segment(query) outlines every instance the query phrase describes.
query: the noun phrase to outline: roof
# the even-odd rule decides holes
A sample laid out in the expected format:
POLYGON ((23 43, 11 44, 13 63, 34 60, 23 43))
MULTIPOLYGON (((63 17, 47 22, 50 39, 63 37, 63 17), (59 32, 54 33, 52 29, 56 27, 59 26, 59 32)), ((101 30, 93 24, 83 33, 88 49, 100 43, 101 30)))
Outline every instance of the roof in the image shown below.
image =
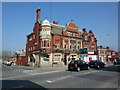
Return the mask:
POLYGON ((42 22, 42 26, 51 26, 50 22, 46 19, 43 21, 42 22))
POLYGON ((52 29, 51 30, 52 34, 57 34, 62 35, 62 31, 66 30, 65 29, 65 26, 58 25, 51 23, 52 29))
POLYGON ((71 22, 67 24, 67 28, 68 27, 76 29, 78 28, 74 22, 71 22))

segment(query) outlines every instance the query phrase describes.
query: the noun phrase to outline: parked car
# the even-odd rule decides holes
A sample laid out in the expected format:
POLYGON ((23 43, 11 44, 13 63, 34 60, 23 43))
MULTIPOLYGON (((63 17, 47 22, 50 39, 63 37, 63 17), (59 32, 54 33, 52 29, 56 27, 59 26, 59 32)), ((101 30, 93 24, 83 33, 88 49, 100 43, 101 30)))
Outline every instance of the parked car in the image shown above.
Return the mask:
POLYGON ((89 62, 89 66, 95 68, 104 68, 105 67, 105 63, 102 62, 98 60, 93 60, 89 62))
POLYGON ((68 70, 70 71, 71 70, 75 70, 79 71, 83 69, 90 69, 89 65, 84 61, 80 60, 73 60, 75 61, 71 61, 68 65, 68 70))
POLYGON ((120 59, 116 59, 118 60, 114 60, 114 65, 120 64, 120 59))
POLYGON ((9 66, 11 66, 13 62, 14 61, 3 61, 3 64, 9 66))
POLYGON ((3 65, 4 63, 6 66, 7 62, 8 61, 3 61, 3 65))
POLYGON ((8 60, 6 65, 9 66, 13 65, 11 64, 13 63, 9 61, 8 60))

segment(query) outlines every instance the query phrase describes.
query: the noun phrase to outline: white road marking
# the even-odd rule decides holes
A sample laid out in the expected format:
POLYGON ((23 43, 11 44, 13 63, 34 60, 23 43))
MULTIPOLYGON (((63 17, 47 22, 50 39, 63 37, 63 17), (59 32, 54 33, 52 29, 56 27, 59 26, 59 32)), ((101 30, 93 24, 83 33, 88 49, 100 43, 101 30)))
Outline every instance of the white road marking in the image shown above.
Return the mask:
POLYGON ((52 83, 52 81, 48 80, 45 82, 52 83))
POLYGON ((34 75, 41 74, 39 75, 44 74, 53 73, 58 72, 65 71, 63 70, 59 70, 57 71, 53 71, 49 72, 37 73, 33 73, 29 75, 34 75))
MULTIPOLYGON (((36 75, 40 74, 39 75, 52 73, 64 71, 65 70, 58 70, 60 71, 56 71, 46 72, 38 73, 28 74, 31 75, 36 75)), ((24 77, 22 75, 20 76, 8 77, 0 78, 1 79, 11 79, 14 78, 12 79, 24 77)), ((24 75, 27 76, 29 75, 24 75)))
POLYGON ((62 80, 71 76, 71 75, 68 76, 59 78, 55 80, 51 81, 52 80, 48 80, 45 82, 52 83, 53 83, 57 81, 62 80))
POLYGON ((4 78, 0 78, 1 80, 4 79, 10 79, 15 77, 2 77, 4 78))
POLYGON ((46 80, 46 82, 51 83, 53 83, 57 81, 65 79, 70 77, 79 75, 83 75, 96 72, 100 72, 99 71, 95 71, 93 72, 92 70, 91 72, 81 73, 83 74, 77 73, 79 74, 70 75, 63 77, 53 80, 46 80))

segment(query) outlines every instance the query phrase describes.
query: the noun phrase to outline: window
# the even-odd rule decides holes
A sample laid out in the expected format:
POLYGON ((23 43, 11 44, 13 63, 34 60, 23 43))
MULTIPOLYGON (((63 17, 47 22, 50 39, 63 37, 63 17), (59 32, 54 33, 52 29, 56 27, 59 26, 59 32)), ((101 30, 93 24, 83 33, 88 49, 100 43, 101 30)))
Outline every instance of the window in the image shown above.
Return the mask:
POLYGON ((61 58, 60 59, 60 55, 54 55, 54 61, 55 61, 59 62, 61 58))
POLYGON ((71 32, 67 32, 68 36, 72 36, 72 33, 71 32))
POLYGON ((46 47, 46 40, 44 40, 44 47, 46 47))
POLYGON ((67 49, 68 49, 68 43, 65 42, 64 44, 64 48, 67 49))
POLYGON ((94 49, 94 44, 93 45, 92 43, 91 48, 94 49))
POLYGON ((29 40, 30 42, 32 39, 32 37, 30 37, 29 40))
POLYGON ((31 50, 32 52, 32 48, 31 46, 31 50))
POLYGON ((73 36, 75 36, 75 33, 73 33, 73 36))
POLYGON ((70 44, 70 49, 72 49, 72 46, 70 44))
POLYGON ((33 50, 35 50, 35 47, 33 47, 33 50))
POLYGON ((59 44, 60 44, 59 40, 55 40, 55 48, 59 48, 59 44))
POLYGON ((75 43, 71 43, 71 47, 69 48, 73 49, 76 49, 76 44, 75 43))
POLYGON ((92 37, 92 41, 94 41, 94 37, 92 37))
POLYGON ((80 49, 80 44, 78 44, 78 49, 80 49))
POLYGON ((89 37, 85 36, 85 40, 88 40, 88 38, 89 37))
POLYGON ((35 35, 33 35, 33 39, 35 39, 35 35))
POLYGON ((47 47, 51 46, 50 45, 49 39, 47 42, 47 47))
POLYGON ((88 45, 86 44, 85 43, 84 48, 88 48, 88 45))
POLYGON ((30 47, 28 50, 30 51, 30 47))
POLYGON ((75 36, 78 37, 78 34, 76 32, 75 36))

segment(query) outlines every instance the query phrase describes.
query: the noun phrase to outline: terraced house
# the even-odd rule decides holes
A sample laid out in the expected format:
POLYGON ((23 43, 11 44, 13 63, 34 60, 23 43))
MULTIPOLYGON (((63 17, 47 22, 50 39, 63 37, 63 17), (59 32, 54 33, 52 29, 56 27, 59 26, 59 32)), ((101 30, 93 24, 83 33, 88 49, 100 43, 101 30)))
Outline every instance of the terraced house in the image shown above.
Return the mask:
POLYGON ((70 60, 77 59, 85 60, 87 62, 92 59, 92 60, 97 59, 97 41, 92 31, 87 32, 85 28, 84 28, 81 30, 79 30, 77 26, 73 21, 73 20, 64 26, 59 25, 57 21, 53 21, 53 23, 49 22, 47 18, 43 21, 40 20, 40 14, 41 10, 39 9, 37 9, 36 14, 36 21, 34 25, 33 31, 31 34, 27 35, 26 51, 26 55, 28 62, 29 65, 36 66, 44 67, 49 66, 57 66, 66 65, 68 64, 70 60), (84 50, 87 50, 87 53, 81 53, 82 48, 84 52, 84 50))

